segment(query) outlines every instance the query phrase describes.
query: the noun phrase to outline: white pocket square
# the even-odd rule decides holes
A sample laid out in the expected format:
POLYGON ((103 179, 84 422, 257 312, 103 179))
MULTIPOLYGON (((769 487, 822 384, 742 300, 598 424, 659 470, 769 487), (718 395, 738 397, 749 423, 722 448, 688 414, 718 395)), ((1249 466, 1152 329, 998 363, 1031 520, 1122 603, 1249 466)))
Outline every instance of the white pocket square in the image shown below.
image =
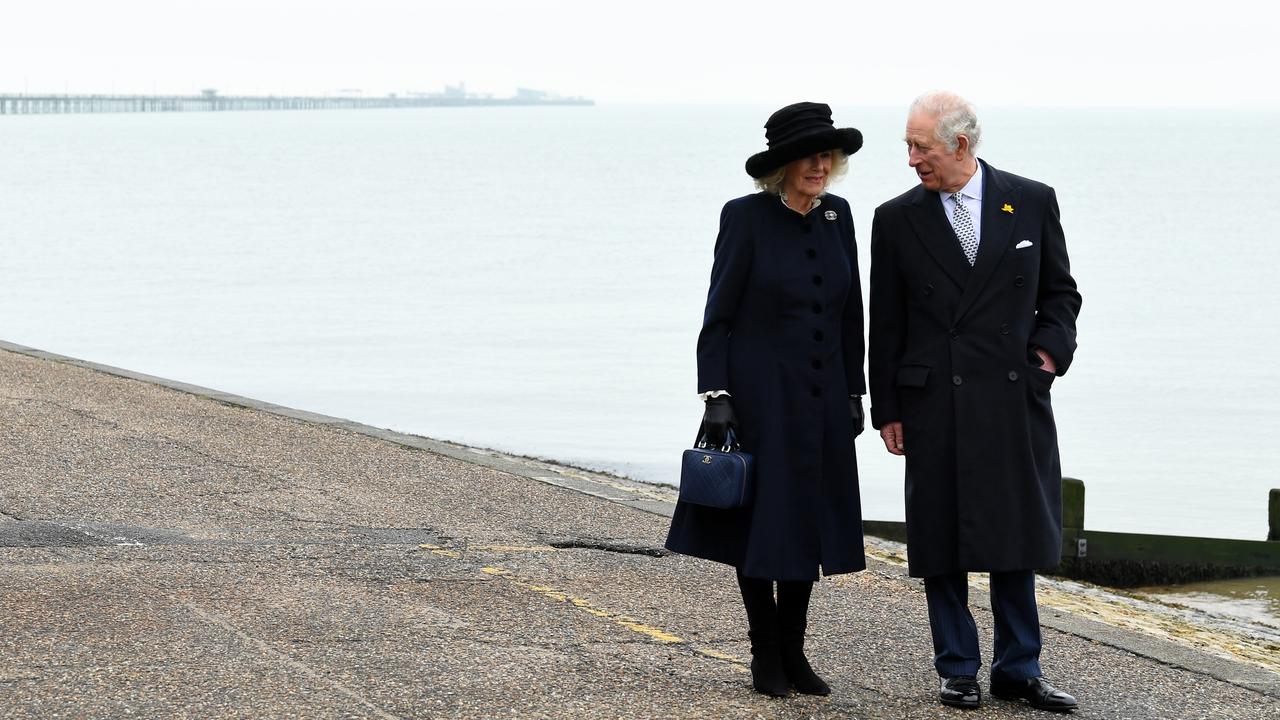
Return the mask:
POLYGON ((1023 240, 1016 245, 1014 249, 1020 249, 1032 246, 1032 242, 1028 240, 1023 240))

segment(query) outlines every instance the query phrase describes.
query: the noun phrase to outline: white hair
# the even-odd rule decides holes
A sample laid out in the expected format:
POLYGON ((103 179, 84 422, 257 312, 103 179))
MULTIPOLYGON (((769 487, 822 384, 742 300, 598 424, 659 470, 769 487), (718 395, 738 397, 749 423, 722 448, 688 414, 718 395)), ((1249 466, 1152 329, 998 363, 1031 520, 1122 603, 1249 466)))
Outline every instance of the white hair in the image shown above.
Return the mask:
MULTIPOLYGON (((763 177, 754 179, 754 183, 757 190, 765 191, 777 195, 781 195, 787 165, 783 165, 771 173, 763 177)), ((833 183, 841 179, 846 173, 848 169, 848 156, 841 148, 832 150, 833 155, 831 169, 826 178, 824 190, 833 183)))
POLYGON ((958 146, 958 138, 962 135, 968 138, 970 154, 976 149, 980 142, 981 130, 974 108, 969 102, 954 93, 943 91, 935 91, 920 96, 914 100, 910 108, 909 115, 923 113, 937 118, 935 133, 937 139, 945 144, 948 152, 954 152, 958 146))

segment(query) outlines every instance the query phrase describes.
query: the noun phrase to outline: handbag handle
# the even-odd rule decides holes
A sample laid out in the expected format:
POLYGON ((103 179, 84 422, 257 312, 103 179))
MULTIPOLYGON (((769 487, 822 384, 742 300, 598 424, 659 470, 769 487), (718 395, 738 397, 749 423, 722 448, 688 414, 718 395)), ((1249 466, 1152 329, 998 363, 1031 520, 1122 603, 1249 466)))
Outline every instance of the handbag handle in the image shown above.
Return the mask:
MULTIPOLYGON (((718 449, 725 452, 740 451, 741 449, 733 427, 731 426, 727 429, 725 444, 718 449)), ((705 449, 709 448, 705 432, 700 429, 699 434, 694 443, 694 448, 705 449)))

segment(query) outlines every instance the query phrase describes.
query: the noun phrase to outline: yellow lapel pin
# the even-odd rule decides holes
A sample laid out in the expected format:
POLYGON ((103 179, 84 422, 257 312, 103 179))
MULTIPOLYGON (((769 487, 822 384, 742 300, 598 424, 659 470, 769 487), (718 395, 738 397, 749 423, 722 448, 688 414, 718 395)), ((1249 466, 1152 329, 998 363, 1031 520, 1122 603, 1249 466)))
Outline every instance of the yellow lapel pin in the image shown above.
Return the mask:
POLYGON ((1003 212, 1014 214, 1014 208, 1009 204, 1007 203, 1001 208, 1003 212))

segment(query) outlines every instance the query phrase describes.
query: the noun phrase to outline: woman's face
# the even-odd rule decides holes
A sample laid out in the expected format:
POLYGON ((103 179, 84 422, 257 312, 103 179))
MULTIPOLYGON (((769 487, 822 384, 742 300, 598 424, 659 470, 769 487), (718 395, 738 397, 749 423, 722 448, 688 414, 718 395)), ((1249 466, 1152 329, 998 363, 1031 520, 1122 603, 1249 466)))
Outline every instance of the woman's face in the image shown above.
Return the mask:
POLYGON ((793 161, 786 166, 783 182, 783 188, 789 196, 800 195, 815 197, 821 194, 825 190, 827 179, 832 167, 834 151, 824 151, 793 161))

